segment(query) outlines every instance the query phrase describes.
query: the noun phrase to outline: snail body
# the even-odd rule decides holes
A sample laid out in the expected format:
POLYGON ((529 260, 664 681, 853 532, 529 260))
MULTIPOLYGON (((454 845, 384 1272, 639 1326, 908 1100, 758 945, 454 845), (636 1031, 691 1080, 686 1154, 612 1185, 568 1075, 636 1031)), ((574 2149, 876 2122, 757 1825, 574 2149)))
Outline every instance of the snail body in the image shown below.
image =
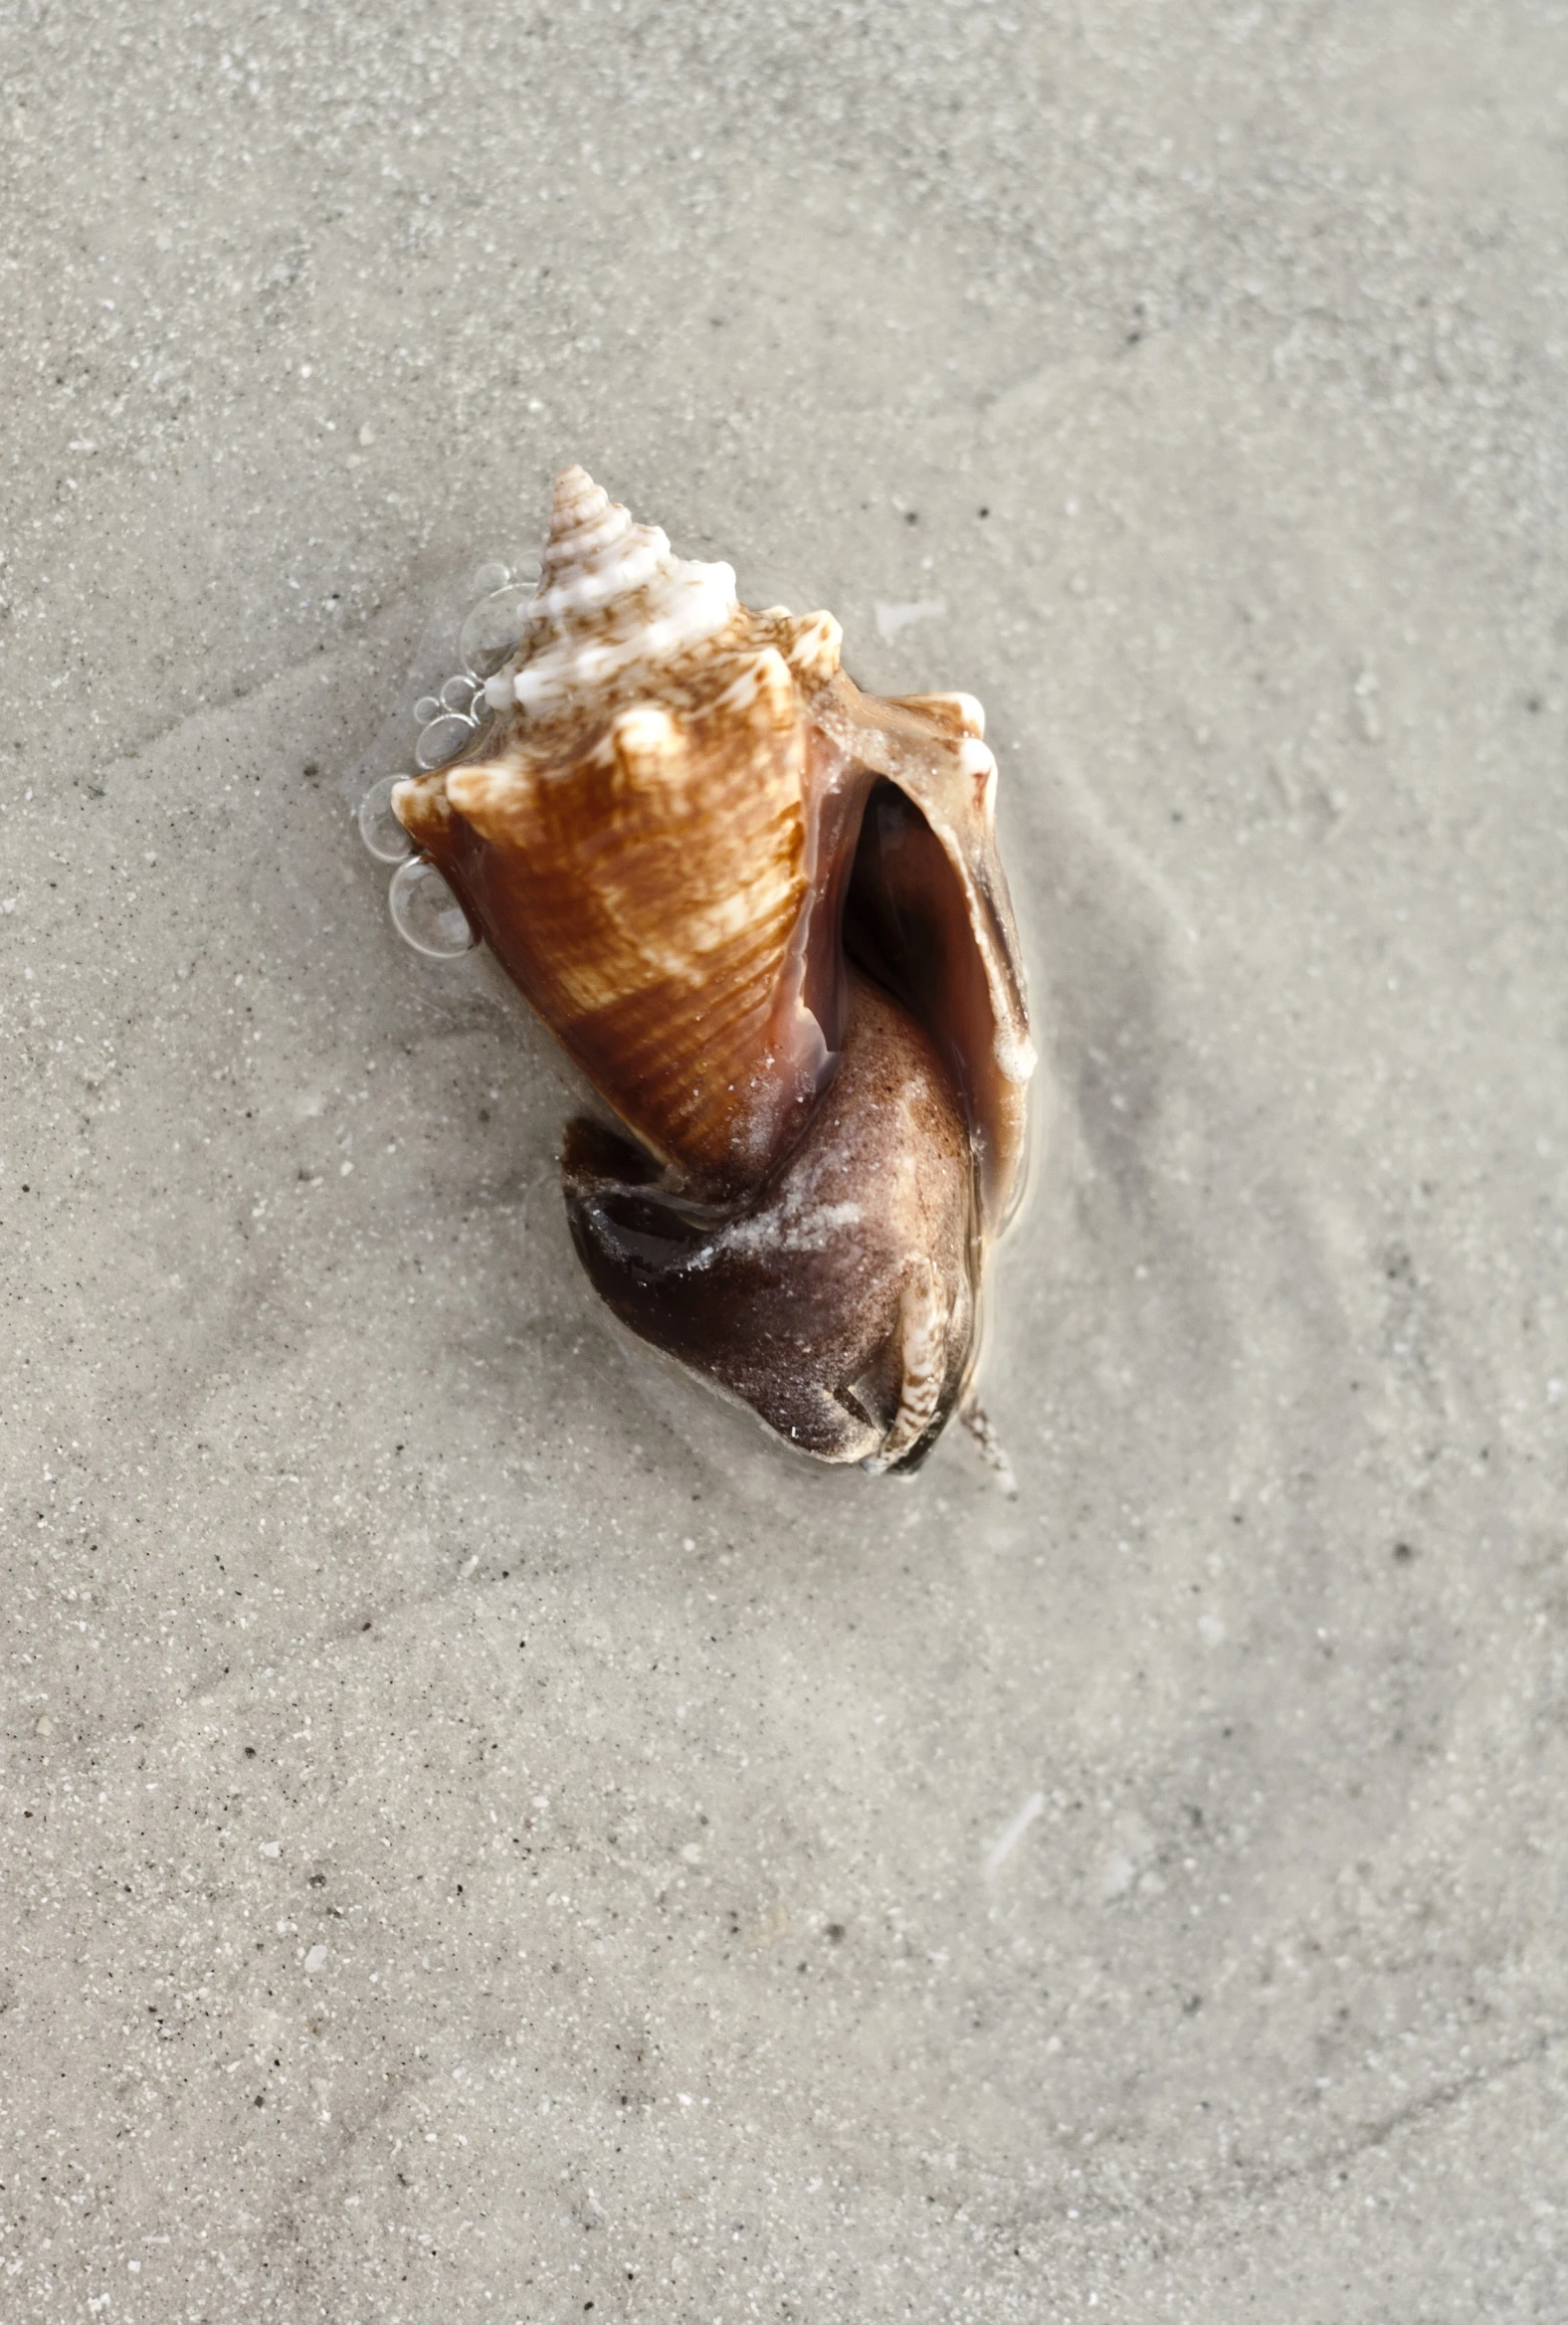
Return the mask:
POLYGON ((1013 920, 994 841, 995 768, 977 702, 961 694, 884 699, 863 693, 841 669, 841 629, 831 615, 745 609, 728 566, 678 560, 661 530, 637 524, 577 468, 558 479, 540 582, 520 644, 484 684, 490 715, 457 757, 392 791, 395 815, 450 884, 471 922, 616 1117, 571 1125, 562 1162, 569 1223, 588 1275, 624 1323, 748 1405, 785 1440, 826 1460, 908 1466, 932 1444, 970 1377, 983 1260, 1005 1218, 1017 1179, 1033 1058, 1013 920))

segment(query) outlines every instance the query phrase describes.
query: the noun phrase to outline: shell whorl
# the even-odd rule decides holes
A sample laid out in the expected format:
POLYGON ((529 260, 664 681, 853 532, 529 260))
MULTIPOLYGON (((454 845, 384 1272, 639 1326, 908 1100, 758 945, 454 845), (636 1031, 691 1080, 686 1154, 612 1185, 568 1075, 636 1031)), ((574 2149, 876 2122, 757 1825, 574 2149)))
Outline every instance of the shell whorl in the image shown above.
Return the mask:
POLYGON ((749 1185, 805 1122, 831 1071, 838 1034, 812 923, 820 804, 808 775, 809 701, 839 671, 840 627, 830 614, 753 613, 738 603, 732 567, 676 558, 663 529, 637 523, 577 467, 557 479, 539 586, 515 655, 486 685, 495 716, 467 755, 394 794, 399 817, 467 898, 500 960, 579 1065, 651 1150, 706 1195, 749 1185))
POLYGON ((577 466, 557 478, 538 590, 531 608, 527 633, 510 670, 488 690, 493 708, 506 703, 505 678, 510 680, 510 698, 522 711, 546 714, 569 705, 589 690, 636 682, 640 675, 701 646, 729 627, 739 611, 732 566, 677 559, 662 528, 638 523, 577 466))

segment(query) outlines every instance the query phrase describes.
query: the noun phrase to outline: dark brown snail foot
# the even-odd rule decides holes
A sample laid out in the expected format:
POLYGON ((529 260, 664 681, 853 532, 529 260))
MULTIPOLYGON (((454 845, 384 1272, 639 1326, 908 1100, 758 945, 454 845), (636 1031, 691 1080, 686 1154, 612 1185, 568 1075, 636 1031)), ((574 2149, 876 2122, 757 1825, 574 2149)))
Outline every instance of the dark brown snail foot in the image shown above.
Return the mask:
POLYGON ((920 1459, 968 1382, 982 1259, 1008 1218, 1021 1155, 1034 1051, 993 815, 997 773, 978 701, 957 692, 883 698, 863 692, 841 666, 841 627, 831 615, 743 607, 729 565, 686 561, 573 467, 557 479, 542 576, 514 652, 474 696, 485 709, 454 758, 392 789, 396 817, 610 1112, 614 1130, 574 1125, 564 1158, 567 1206, 578 1251, 597 1288, 629 1327, 754 1410, 785 1441, 827 1461, 906 1468, 920 1459))
POLYGON ((725 1209, 693 1204, 661 1184, 656 1167, 627 1139, 587 1119, 570 1125, 562 1161, 566 1204, 576 1250, 597 1290, 627 1326, 745 1403, 788 1443, 829 1462, 859 1461, 877 1470, 916 1467, 939 1435, 968 1380, 975 1330, 977 1241, 970 1142, 958 1100, 927 1037, 883 990, 852 969, 844 1046, 838 1071, 801 1140, 751 1198, 725 1209))

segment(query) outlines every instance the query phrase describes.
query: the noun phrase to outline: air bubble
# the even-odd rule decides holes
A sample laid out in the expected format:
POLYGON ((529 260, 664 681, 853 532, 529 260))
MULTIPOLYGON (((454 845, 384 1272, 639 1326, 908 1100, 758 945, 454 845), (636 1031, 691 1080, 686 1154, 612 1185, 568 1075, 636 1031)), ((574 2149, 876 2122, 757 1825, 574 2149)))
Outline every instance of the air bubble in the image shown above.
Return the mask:
POLYGON ((461 903, 435 865, 427 858, 417 857, 402 865, 389 885, 389 904, 392 920, 400 935, 417 951, 434 958, 455 958, 474 948, 478 940, 461 903))
POLYGON ((528 609, 535 595, 532 583, 515 583, 486 596, 470 610, 459 635, 459 653, 466 668, 481 680, 492 675, 517 645, 527 624, 528 609))
POLYGON ((446 709, 466 716, 471 712, 475 689, 474 678, 465 675, 457 675, 447 679, 441 688, 441 702, 446 709))
POLYGON ((422 727, 440 715, 443 707, 441 700, 436 695, 426 694, 417 699, 414 705, 413 715, 416 725, 422 727))
POLYGON ((474 729, 471 720, 460 714, 449 712, 438 716, 425 726, 418 739, 415 755, 421 770, 429 770, 441 766, 451 759, 473 735, 474 729))
POLYGON ((412 853, 414 843, 396 815, 391 802, 392 789, 407 778, 400 774, 381 778, 366 792, 358 810, 358 826, 363 842, 371 856, 384 863, 400 863, 412 853))
POLYGON ((498 561, 492 561, 482 566, 474 576, 472 586, 477 594, 490 594, 505 586, 511 579, 510 568, 498 561))

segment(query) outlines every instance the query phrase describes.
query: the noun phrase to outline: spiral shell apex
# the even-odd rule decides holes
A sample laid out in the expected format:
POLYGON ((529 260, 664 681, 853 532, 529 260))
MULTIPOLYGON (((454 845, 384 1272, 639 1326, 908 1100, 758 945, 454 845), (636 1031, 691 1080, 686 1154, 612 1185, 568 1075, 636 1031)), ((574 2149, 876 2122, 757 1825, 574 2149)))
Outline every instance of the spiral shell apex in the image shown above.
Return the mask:
POLYGON ((782 1436, 821 1457, 892 1467, 919 1458, 968 1382, 983 1257, 1006 1215, 1017 1173, 1032 1053, 1011 913, 993 835, 995 771, 978 702, 957 693, 886 700, 861 693, 841 668, 841 628, 831 615, 744 608, 729 565, 684 561, 574 467, 558 478, 540 581, 518 649, 484 685, 491 715, 456 759, 394 791, 395 814, 455 889, 472 923, 606 1103, 615 1123, 574 1125, 563 1160, 572 1233, 594 1283, 627 1324, 756 1410, 782 1436))

